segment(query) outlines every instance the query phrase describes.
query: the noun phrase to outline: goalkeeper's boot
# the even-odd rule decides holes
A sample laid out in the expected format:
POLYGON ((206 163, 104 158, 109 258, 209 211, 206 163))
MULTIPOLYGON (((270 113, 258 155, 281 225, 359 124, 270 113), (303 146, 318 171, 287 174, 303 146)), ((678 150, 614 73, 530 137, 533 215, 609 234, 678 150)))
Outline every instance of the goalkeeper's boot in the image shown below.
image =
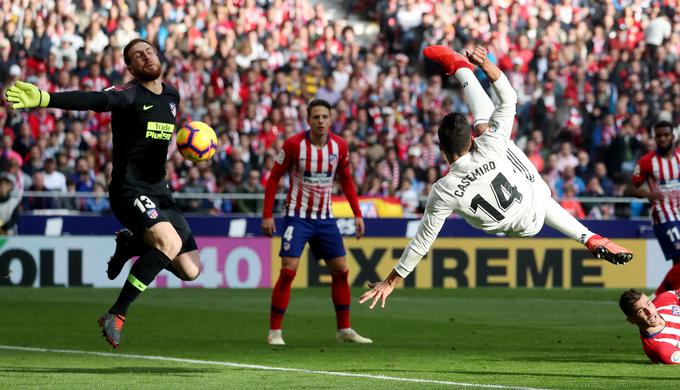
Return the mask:
POLYGON ((596 234, 591 237, 585 244, 586 246, 596 258, 605 260, 613 264, 624 264, 633 259, 633 253, 629 250, 618 245, 606 238, 596 234))
POLYGON ((349 342, 363 344, 369 344, 374 342, 370 339, 359 335, 356 331, 351 328, 347 328, 345 329, 339 329, 336 334, 336 340, 343 342, 349 342))
POLYGON ((424 56, 430 60, 435 62, 441 65, 445 71, 446 75, 453 75, 458 69, 465 68, 472 70, 474 70, 473 64, 469 62, 466 57, 454 51, 450 47, 436 45, 432 45, 425 48, 423 51, 424 56))
POLYGON ((103 316, 99 318, 98 322, 100 327, 102 328, 102 332, 107 341, 114 349, 118 349, 121 336, 121 334, 125 319, 125 316, 118 314, 114 314, 106 312, 103 316))
POLYGON ((285 343, 282 337, 282 332, 281 328, 276 330, 269 330, 267 341, 269 345, 278 346, 285 345, 285 343))
POLYGON ((115 279, 120 273, 126 262, 132 257, 131 248, 133 237, 133 233, 129 230, 124 228, 116 232, 116 248, 108 263, 107 274, 108 278, 111 280, 115 279))

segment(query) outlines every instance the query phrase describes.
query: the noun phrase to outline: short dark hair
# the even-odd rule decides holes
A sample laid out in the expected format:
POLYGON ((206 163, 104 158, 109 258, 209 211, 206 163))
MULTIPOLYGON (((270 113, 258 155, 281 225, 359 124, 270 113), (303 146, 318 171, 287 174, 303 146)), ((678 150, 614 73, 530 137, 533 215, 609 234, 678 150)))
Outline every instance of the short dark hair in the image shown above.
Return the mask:
POLYGON ((658 122, 654 124, 653 129, 661 128, 663 127, 667 127, 671 129, 671 130, 673 129, 673 125, 668 121, 662 120, 663 121, 658 121, 658 122))
POLYGON ((308 118, 311 114, 311 112, 313 108, 317 106, 321 106, 326 107, 329 111, 330 113, 331 109, 331 104, 327 101, 323 99, 314 98, 308 103, 307 108, 307 112, 308 118))
POLYGON ((148 41, 144 39, 138 38, 136 38, 132 40, 124 47, 123 52, 123 58, 126 65, 130 65, 131 63, 131 59, 129 56, 129 52, 132 47, 136 44, 142 42, 146 43, 153 47, 153 45, 148 41))
POLYGON ((471 126, 464 115, 459 113, 448 113, 443 119, 438 129, 438 133, 440 145, 440 149, 451 154, 464 154, 469 144, 471 137, 471 126))
POLYGON ((643 295, 641 291, 637 289, 630 289, 623 292, 619 300, 619 307, 628 318, 633 312, 633 306, 643 295))

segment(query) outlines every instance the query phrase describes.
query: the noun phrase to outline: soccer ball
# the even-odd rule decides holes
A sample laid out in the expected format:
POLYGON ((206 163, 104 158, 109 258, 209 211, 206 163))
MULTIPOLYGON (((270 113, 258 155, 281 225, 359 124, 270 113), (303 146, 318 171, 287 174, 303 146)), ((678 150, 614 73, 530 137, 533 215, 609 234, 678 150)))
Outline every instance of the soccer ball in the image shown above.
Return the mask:
POLYGON ((217 147, 217 138, 215 132, 210 126, 203 122, 198 121, 194 121, 185 125, 178 131, 176 141, 178 149, 184 158, 195 162, 208 160, 215 154, 217 147))

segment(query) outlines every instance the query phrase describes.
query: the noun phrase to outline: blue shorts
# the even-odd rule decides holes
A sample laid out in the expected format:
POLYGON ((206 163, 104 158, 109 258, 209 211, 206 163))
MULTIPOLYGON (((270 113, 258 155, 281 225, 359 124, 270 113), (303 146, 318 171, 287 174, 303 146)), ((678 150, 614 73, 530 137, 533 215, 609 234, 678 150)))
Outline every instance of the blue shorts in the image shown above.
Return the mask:
POLYGON ((673 222, 668 222, 654 226, 654 231, 666 259, 669 260, 680 257, 680 221, 673 222))
POLYGON ((316 260, 322 259, 327 260, 345 256, 345 252, 342 237, 336 223, 336 219, 306 219, 286 216, 284 220, 281 249, 279 253, 280 257, 300 257, 306 243, 309 243, 310 248, 316 260))

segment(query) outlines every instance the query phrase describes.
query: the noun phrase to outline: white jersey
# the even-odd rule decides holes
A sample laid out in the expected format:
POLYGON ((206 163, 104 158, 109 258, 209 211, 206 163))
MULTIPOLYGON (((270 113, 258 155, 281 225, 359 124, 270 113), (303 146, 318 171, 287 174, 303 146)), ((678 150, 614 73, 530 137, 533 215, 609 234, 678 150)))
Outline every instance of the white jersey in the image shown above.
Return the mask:
POLYGON ((523 152, 510 140, 515 114, 517 95, 505 75, 492 84, 500 101, 490 118, 488 130, 475 139, 475 145, 471 152, 461 157, 452 164, 448 174, 435 183, 430 192, 424 214, 415 237, 404 252, 395 269, 402 277, 407 276, 431 247, 446 219, 453 213, 460 215, 471 225, 488 233, 502 232, 512 236, 532 236, 538 233, 543 226, 547 202, 542 199, 550 198, 550 190, 523 152))

